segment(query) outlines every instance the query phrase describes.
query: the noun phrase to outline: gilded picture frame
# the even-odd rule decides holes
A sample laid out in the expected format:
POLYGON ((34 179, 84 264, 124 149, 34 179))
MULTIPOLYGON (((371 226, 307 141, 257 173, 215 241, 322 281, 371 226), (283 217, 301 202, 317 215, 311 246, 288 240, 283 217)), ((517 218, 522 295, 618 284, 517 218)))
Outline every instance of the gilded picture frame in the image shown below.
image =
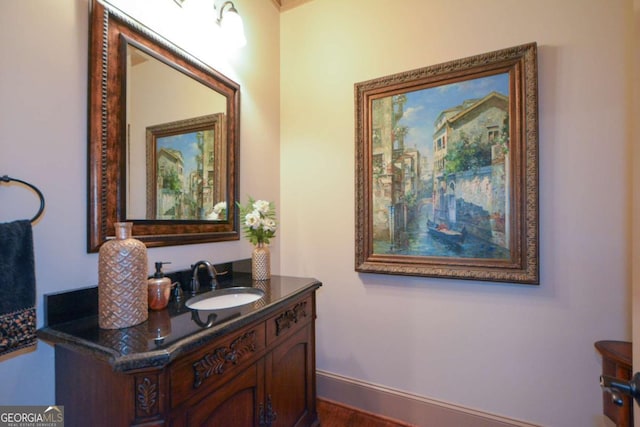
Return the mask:
POLYGON ((354 84, 356 153, 355 271, 360 272, 531 284, 539 284, 538 163, 538 111, 537 46, 534 42, 354 84))
POLYGON ((227 221, 226 207, 222 215, 214 210, 216 204, 226 201, 226 172, 224 134, 224 113, 218 113, 146 127, 147 198, 146 207, 148 219, 227 221))

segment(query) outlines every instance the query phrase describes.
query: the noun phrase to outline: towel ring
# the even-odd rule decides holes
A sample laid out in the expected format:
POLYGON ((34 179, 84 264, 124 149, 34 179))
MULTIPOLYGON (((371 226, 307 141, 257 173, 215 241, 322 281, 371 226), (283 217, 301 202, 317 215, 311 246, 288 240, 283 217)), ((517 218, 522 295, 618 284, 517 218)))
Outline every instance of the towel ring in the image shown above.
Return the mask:
POLYGON ((34 223, 41 215, 44 209, 45 205, 45 201, 44 197, 42 193, 38 188, 31 184, 22 180, 14 178, 5 175, 0 177, 0 182, 10 182, 12 181, 20 183, 29 187, 37 193, 40 199, 40 207, 38 211, 34 217, 29 222, 34 223))

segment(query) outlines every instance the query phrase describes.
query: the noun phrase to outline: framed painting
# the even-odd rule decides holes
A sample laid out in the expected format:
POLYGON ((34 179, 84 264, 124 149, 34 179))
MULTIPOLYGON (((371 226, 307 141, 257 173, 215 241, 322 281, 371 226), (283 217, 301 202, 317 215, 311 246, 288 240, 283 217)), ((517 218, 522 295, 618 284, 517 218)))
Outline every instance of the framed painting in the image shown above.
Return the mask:
POLYGON ((514 47, 362 82, 355 84, 356 196, 355 270, 362 272, 533 284, 539 284, 537 45, 530 43, 514 47))
POLYGON ((147 219, 160 220, 199 220, 226 221, 226 168, 224 136, 224 113, 209 115, 146 127, 147 157, 147 219))

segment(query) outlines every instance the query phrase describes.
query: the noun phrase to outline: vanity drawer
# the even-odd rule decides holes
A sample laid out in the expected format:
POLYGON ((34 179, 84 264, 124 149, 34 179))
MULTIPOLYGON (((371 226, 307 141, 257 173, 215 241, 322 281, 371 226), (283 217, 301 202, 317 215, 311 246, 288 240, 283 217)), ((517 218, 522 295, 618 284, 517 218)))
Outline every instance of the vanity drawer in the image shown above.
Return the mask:
POLYGON ((290 335, 311 321, 314 315, 313 308, 313 304, 312 295, 292 303, 275 315, 269 318, 266 323, 267 339, 267 345, 271 345, 275 341, 282 339, 290 335))
POLYGON ((212 342, 201 349, 183 358, 170 368, 171 395, 171 407, 175 407, 195 396, 200 396, 211 391, 222 383, 234 377, 258 358, 263 356, 263 351, 265 347, 265 332, 264 323, 262 322, 230 334, 212 342))

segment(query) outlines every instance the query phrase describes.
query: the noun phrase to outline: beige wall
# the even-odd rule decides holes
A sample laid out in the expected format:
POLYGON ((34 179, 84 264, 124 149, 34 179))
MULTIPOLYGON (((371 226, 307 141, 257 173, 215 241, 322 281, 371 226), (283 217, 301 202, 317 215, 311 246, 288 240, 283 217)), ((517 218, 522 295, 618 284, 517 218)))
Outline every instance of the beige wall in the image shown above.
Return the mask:
POLYGON ((548 426, 592 426, 601 421, 601 393, 598 385, 601 363, 592 343, 601 339, 630 339, 630 264, 629 259, 630 185, 628 92, 630 88, 629 58, 631 1, 577 0, 512 1, 438 0, 316 0, 284 13, 281 18, 281 115, 282 273, 315 276, 325 282, 318 299, 317 360, 319 370, 429 398, 548 426), (533 41, 539 45, 541 286, 535 287, 354 273, 354 83, 395 73, 533 41))
POLYGON ((127 168, 127 187, 126 191, 127 201, 126 219, 147 218, 147 127, 214 114, 226 114, 226 98, 193 78, 188 77, 154 58, 148 60, 128 69, 127 92, 127 119, 128 133, 127 162, 133 165, 142 165, 142 167, 127 168))

